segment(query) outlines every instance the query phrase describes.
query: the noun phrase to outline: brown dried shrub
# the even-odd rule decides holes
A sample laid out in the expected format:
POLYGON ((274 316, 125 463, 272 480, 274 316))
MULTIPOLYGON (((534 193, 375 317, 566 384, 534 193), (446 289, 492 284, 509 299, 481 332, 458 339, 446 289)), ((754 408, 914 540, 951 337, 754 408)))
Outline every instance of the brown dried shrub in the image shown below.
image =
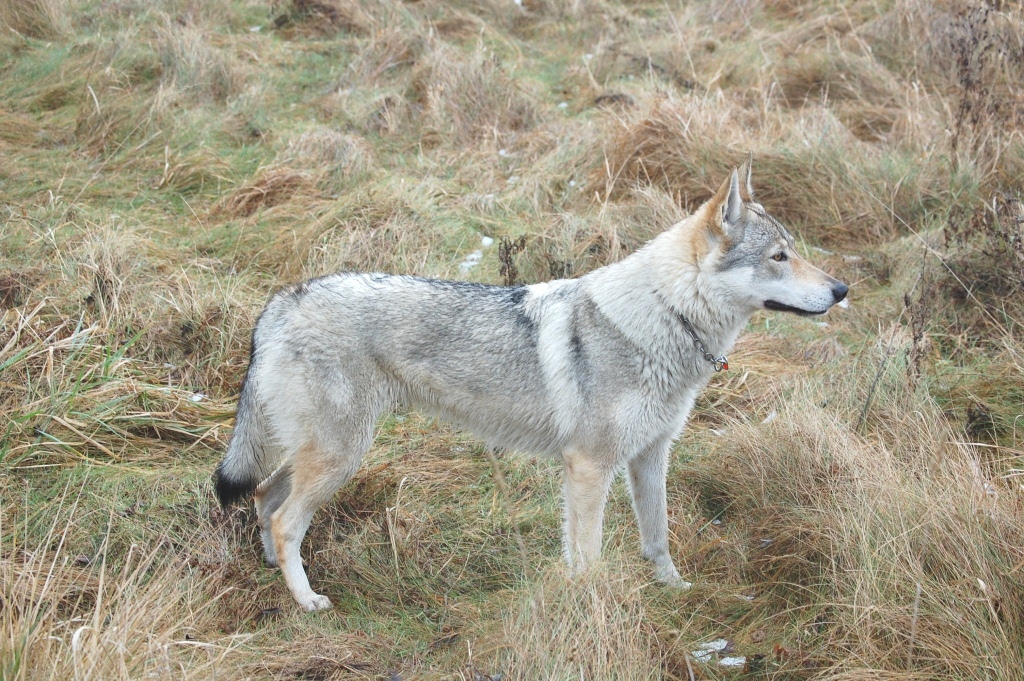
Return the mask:
POLYGON ((310 173, 279 165, 260 167, 251 180, 237 188, 217 204, 215 210, 226 215, 240 217, 247 217, 262 209, 274 206, 290 199, 303 191, 315 187, 315 178, 310 173))

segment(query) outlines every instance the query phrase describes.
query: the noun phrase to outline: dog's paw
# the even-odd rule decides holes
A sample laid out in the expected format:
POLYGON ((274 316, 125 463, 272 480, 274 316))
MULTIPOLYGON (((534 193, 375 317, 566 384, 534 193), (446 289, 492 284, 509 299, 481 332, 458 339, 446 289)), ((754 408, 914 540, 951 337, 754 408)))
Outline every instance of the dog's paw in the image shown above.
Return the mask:
POLYGON ((691 582, 684 580, 680 575, 674 565, 670 565, 656 566, 654 573, 655 579, 664 585, 681 590, 685 590, 689 589, 693 586, 691 582))
POLYGON ((330 609, 332 604, 328 597, 314 593, 308 598, 299 601, 299 605, 307 612, 313 612, 321 610, 330 609))

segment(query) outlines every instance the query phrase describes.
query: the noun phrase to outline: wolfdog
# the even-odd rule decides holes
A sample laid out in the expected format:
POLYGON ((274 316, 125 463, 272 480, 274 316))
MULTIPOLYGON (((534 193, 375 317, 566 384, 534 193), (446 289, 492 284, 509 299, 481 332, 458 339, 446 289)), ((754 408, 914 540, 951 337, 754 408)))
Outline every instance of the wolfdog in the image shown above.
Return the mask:
POLYGON ((352 477, 373 440, 375 424, 384 411, 404 404, 466 427, 492 446, 560 458, 564 468, 564 555, 572 573, 583 570, 600 556, 604 506, 617 469, 625 469, 640 533, 642 552, 660 582, 686 588, 669 554, 666 483, 670 446, 681 432, 697 395, 712 373, 727 367, 726 353, 755 311, 764 309, 819 316, 845 297, 849 287, 801 259, 787 230, 752 198, 749 157, 697 211, 624 259, 575 279, 508 287, 380 274, 336 273, 285 288, 272 297, 257 321, 231 443, 215 474, 216 493, 225 506, 253 492, 267 564, 280 567, 293 598, 308 612, 331 607, 330 600, 311 589, 300 556, 300 545, 315 511, 352 477))

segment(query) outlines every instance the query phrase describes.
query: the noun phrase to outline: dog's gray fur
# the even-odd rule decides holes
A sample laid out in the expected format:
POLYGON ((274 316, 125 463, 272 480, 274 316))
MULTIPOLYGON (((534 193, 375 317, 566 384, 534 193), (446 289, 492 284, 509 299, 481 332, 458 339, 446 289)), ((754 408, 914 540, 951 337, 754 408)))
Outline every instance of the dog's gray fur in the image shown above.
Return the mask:
POLYGON ((292 595, 307 611, 330 607, 330 600, 311 591, 299 554, 300 543, 317 508, 356 472, 381 413, 401 403, 443 417, 472 430, 490 445, 560 458, 565 470, 565 555, 571 569, 582 570, 600 555, 604 503, 616 470, 626 467, 644 552, 661 581, 685 587, 669 555, 665 480, 669 447, 680 433, 696 397, 714 369, 682 324, 685 316, 711 353, 726 353, 754 311, 765 308, 820 315, 846 295, 846 286, 800 259, 790 234, 752 198, 748 163, 741 175, 734 171, 717 194, 692 215, 625 259, 576 279, 509 288, 381 274, 338 273, 287 288, 272 297, 254 330, 251 361, 239 403, 236 427, 228 451, 216 472, 217 493, 226 504, 254 490, 267 561, 280 566, 292 595))

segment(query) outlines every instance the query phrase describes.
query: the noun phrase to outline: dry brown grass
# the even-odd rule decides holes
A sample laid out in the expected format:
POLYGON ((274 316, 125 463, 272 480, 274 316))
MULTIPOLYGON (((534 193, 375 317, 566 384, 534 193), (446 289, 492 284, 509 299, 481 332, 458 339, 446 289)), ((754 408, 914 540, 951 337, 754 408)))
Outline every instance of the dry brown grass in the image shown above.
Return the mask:
POLYGON ((358 34, 366 32, 374 24, 374 18, 356 0, 291 0, 284 12, 275 17, 274 24, 276 28, 285 29, 289 35, 299 35, 328 36, 341 32, 358 34))
POLYGON ((169 146, 165 146, 165 159, 162 173, 154 187, 158 189, 168 188, 181 193, 200 192, 208 188, 218 188, 228 183, 227 173, 229 166, 224 160, 208 149, 198 149, 183 153, 172 151, 169 146))
POLYGON ((29 146, 35 143, 41 130, 38 124, 30 117, 0 109, 0 140, 21 146, 29 146))
MULTIPOLYGON (((67 536, 75 531, 76 515, 82 512, 84 490, 66 490, 54 503, 57 508, 52 522, 35 544, 13 532, 10 523, 3 527, 4 541, 0 545, 0 593, 5 607, 0 622, 0 670, 4 679, 87 679, 172 678, 184 673, 190 678, 220 678, 245 637, 226 636, 207 626, 222 594, 211 591, 215 574, 190 564, 192 557, 180 554, 174 542, 158 539, 145 546, 133 545, 121 560, 73 554, 67 536)), ((8 517, 14 524, 28 522, 28 518, 8 517)), ((3 484, 5 493, 18 493, 11 484, 3 484)))
POLYGON ((320 182, 330 189, 338 191, 360 179, 374 168, 374 153, 370 144, 363 138, 328 128, 318 127, 307 131, 289 141, 286 147, 278 155, 278 162, 313 173, 321 174, 320 182))
POLYGON ((1018 203, 1024 156, 1019 109, 1024 24, 1018 6, 967 1, 824 4, 811 0, 676 3, 344 0, 263 3, 249 0, 90 3, 0 2, 0 414, 0 676, 14 678, 266 677, 466 679, 602 678, 859 680, 957 678, 1016 681, 1021 670, 1021 476, 1022 362, 1018 203), (224 449, 254 319, 271 291, 288 282, 341 269, 387 271, 500 283, 513 265, 519 283, 579 275, 624 257, 701 202, 752 149, 757 197, 791 228, 808 259, 852 284, 851 307, 829 314, 827 327, 780 315, 757 316, 729 358, 734 369, 713 378, 674 457, 669 478, 671 551, 695 588, 682 594, 648 584, 626 489, 616 484, 609 504, 604 566, 581 580, 567 582, 560 567, 557 463, 498 454, 493 465, 467 435, 410 413, 385 419, 363 469, 315 519, 304 553, 315 587, 329 593, 337 608, 315 617, 297 612, 277 573, 264 567, 251 511, 211 509, 208 473, 224 449), (694 658, 696 643, 723 637, 749 662, 746 673, 694 658), (502 237, 524 249, 501 258, 502 237), (478 249, 478 265, 459 268, 478 249))
POLYGON ((990 479, 979 471, 979 452, 942 425, 934 407, 900 391, 898 379, 888 391, 874 397, 877 416, 865 437, 852 433, 836 412, 857 405, 836 400, 836 393, 864 399, 868 383, 840 380, 825 397, 817 385, 786 399, 770 424, 735 424, 707 456, 698 458, 690 471, 707 504, 723 510, 726 521, 738 523, 748 545, 743 570, 758 593, 775 593, 787 601, 791 616, 818 623, 793 658, 815 658, 828 673, 852 672, 866 660, 897 678, 969 676, 981 666, 991 666, 997 678, 1012 678, 1020 659, 1018 626, 1024 594, 1013 574, 1022 560, 1019 488, 1008 479, 990 479))
POLYGON ((902 231, 904 224, 918 220, 931 193, 937 190, 937 168, 885 163, 883 150, 859 142, 832 113, 822 107, 796 115, 776 110, 763 120, 753 119, 740 102, 723 97, 713 108, 697 97, 656 101, 648 109, 618 121, 603 148, 605 162, 591 173, 590 188, 602 202, 617 199, 636 183, 655 185, 672 193, 683 206, 692 207, 713 190, 713 184, 741 159, 744 148, 754 151, 754 172, 757 198, 797 230, 833 245, 883 241, 902 231))
POLYGON ((602 565, 595 573, 570 582, 561 569, 542 576, 533 584, 518 593, 516 601, 503 616, 505 642, 500 670, 512 678, 533 679, 605 678, 610 679, 662 679, 664 647, 658 637, 666 636, 648 612, 637 576, 628 572, 620 573, 610 565, 602 565))
POLYGON ((157 37, 157 48, 162 67, 162 81, 165 86, 172 87, 195 101, 223 102, 240 90, 242 76, 230 55, 212 44, 211 38, 201 29, 191 25, 175 22, 168 18, 157 37))
POLYGON ((5 32, 11 31, 30 38, 45 40, 52 40, 61 37, 67 29, 66 4, 63 0, 3 0, 0 4, 0 26, 5 32))
POLYGON ((424 111, 427 140, 432 133, 446 140, 487 138, 498 143, 509 143, 517 133, 529 130, 537 123, 538 115, 530 93, 524 90, 523 84, 512 78, 496 52, 480 46, 469 55, 442 42, 434 42, 422 57, 411 81, 409 99, 424 111))
POLYGON ((261 167, 251 180, 236 189, 219 202, 217 210, 228 216, 239 217, 247 217, 264 208, 269 208, 286 201, 314 186, 314 178, 309 172, 279 165, 261 167))

